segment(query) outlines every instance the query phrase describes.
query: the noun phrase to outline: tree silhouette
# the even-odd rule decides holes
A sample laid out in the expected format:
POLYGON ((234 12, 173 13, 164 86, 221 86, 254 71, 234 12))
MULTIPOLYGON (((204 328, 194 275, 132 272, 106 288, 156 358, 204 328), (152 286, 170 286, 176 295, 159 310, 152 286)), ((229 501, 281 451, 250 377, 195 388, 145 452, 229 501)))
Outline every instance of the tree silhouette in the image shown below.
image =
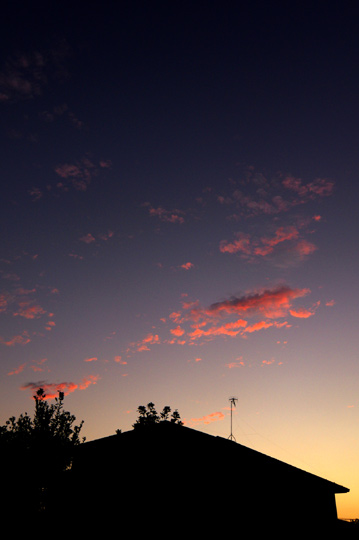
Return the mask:
POLYGON ((50 487, 55 486, 62 472, 70 466, 73 448, 85 440, 79 438, 84 421, 75 426, 76 417, 63 409, 64 393, 60 392, 53 405, 48 403, 44 390, 40 388, 34 397, 35 403, 35 411, 33 419, 26 413, 22 414, 16 419, 13 415, 0 429, 0 448, 5 468, 3 476, 9 497, 9 504, 17 504, 23 512, 25 506, 28 511, 36 513, 45 508, 50 487), (10 502, 13 495, 14 500, 10 502))
POLYGON ((134 429, 135 428, 156 424, 162 421, 169 421, 183 426, 183 422, 181 420, 180 415, 177 409, 173 411, 172 415, 170 417, 171 409, 169 406, 165 406, 162 411, 158 414, 155 408, 154 403, 150 402, 146 406, 140 405, 137 410, 139 415, 136 421, 133 425, 134 429))

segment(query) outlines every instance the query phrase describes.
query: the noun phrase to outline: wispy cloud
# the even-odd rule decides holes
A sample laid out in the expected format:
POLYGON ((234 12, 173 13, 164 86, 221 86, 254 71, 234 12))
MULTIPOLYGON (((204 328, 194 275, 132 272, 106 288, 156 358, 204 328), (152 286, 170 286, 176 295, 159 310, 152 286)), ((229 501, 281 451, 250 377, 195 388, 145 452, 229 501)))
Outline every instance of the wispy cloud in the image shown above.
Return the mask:
POLYGON ((41 94, 44 86, 47 84, 48 79, 46 73, 46 69, 47 60, 42 52, 33 52, 32 53, 20 54, 8 59, 3 71, 0 74, 0 101, 4 102, 32 98, 41 94))
POLYGON ((55 173, 62 179, 57 183, 57 187, 67 191, 71 185, 76 191, 86 191, 91 182, 92 178, 97 175, 100 169, 108 168, 111 166, 110 161, 102 160, 97 164, 87 157, 85 157, 80 160, 72 163, 64 163, 60 164, 55 167, 55 173))
POLYGON ((189 262, 182 264, 180 267, 185 270, 189 270, 194 267, 194 264, 190 262, 189 262))
POLYGON ((79 384, 74 382, 67 382, 53 383, 45 381, 28 382, 21 386, 21 390, 30 390, 33 395, 41 387, 45 392, 47 399, 53 399, 58 396, 58 392, 62 392, 67 395, 77 390, 84 390, 88 388, 91 384, 97 384, 98 380, 100 379, 99 375, 91 375, 84 378, 79 384))
POLYGON ((4 338, 0 336, 0 344, 2 344, 8 347, 11 347, 17 345, 24 345, 29 344, 31 340, 27 331, 24 331, 20 334, 16 335, 11 338, 7 340, 4 338))
POLYGON ((225 418, 225 415, 221 412, 214 412, 199 418, 192 418, 184 423, 188 424, 186 425, 194 426, 200 424, 208 425, 214 422, 221 421, 225 418))
POLYGON ((213 304, 207 308, 201 308, 197 306, 190 309, 188 316, 194 320, 222 317, 224 315, 230 315, 234 314, 242 316, 249 316, 261 314, 268 318, 274 318, 286 316, 295 299, 308 295, 311 291, 308 289, 291 288, 288 286, 281 286, 271 289, 265 289, 258 292, 246 294, 240 297, 235 297, 218 302, 213 304))
POLYGON ((177 224, 183 224, 185 220, 184 219, 184 211, 176 209, 170 210, 164 209, 162 206, 155 208, 149 203, 145 203, 142 205, 148 208, 149 216, 158 218, 160 221, 165 222, 177 224))
POLYGON ((300 237, 300 232, 298 227, 294 226, 282 226, 277 228, 271 236, 252 237, 247 233, 237 232, 233 241, 222 240, 219 245, 219 249, 222 253, 235 254, 239 254, 248 261, 254 261, 260 258, 265 258, 279 256, 282 260, 285 255, 288 263, 298 261, 312 254, 317 248, 314 243, 300 237))
POLYGON ((237 181, 231 181, 229 192, 218 194, 217 199, 220 204, 234 207, 235 211, 230 215, 231 219, 251 218, 261 216, 274 217, 287 212, 292 208, 299 207, 308 202, 332 195, 334 191, 335 184, 331 179, 319 178, 309 182, 305 182, 291 175, 285 175, 279 174, 272 178, 267 178, 264 174, 256 172, 252 167, 248 167, 243 173, 243 176, 237 181))
POLYGON ((19 302, 19 307, 18 311, 14 312, 13 316, 19 316, 28 319, 35 319, 40 317, 46 313, 46 312, 40 305, 32 304, 29 302, 19 302))

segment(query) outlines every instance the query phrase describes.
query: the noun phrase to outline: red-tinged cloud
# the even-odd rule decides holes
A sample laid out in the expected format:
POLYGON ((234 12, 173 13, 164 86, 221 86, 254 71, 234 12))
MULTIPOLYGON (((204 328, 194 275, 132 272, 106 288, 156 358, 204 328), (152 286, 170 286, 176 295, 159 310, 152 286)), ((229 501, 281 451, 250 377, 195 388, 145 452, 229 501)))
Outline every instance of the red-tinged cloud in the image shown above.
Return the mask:
MULTIPOLYGON (((87 244, 90 244, 96 241, 96 237, 94 236, 90 233, 87 234, 79 238, 79 240, 87 244)), ((101 233, 97 235, 97 239, 98 238, 103 241, 107 241, 114 236, 114 232, 110 230, 106 233, 101 233)))
POLYGON ((39 388, 43 389, 46 395, 46 399, 53 399, 59 395, 59 392, 63 392, 65 396, 78 389, 83 390, 87 389, 91 385, 97 383, 100 378, 99 375, 91 375, 90 377, 84 378, 80 384, 77 384, 73 382, 49 383, 45 381, 31 382, 27 383, 20 388, 23 390, 30 390, 34 394, 39 388))
POLYGON ((184 329, 179 326, 178 326, 175 328, 170 330, 170 331, 174 336, 179 337, 184 335, 185 331, 184 329))
POLYGON ((245 366, 245 364, 243 360, 240 360, 238 361, 231 362, 225 365, 229 369, 237 368, 245 366))
POLYGON ((260 238, 263 246, 255 249, 254 252, 256 255, 260 255, 264 256, 272 252, 275 246, 283 242, 288 241, 299 238, 299 232, 296 227, 293 226, 289 227, 279 227, 272 238, 260 238))
POLYGON ((88 357, 90 358, 86 358, 85 357, 84 362, 95 362, 99 359, 96 357, 88 357))
POLYGON ((8 306, 8 297, 6 294, 2 293, 0 295, 0 312, 5 312, 8 306))
POLYGON ((23 317, 27 319, 33 319, 38 318, 42 315, 46 313, 46 311, 39 305, 32 305, 28 302, 20 302, 19 305, 19 310, 12 315, 16 316, 20 316, 23 317))
POLYGON ((10 376, 15 375, 17 375, 22 372, 25 368, 27 364, 25 363, 22 364, 7 374, 10 376))
POLYGON ((180 322, 182 317, 181 313, 179 312, 173 312, 169 315, 169 319, 170 318, 175 322, 180 322))
MULTIPOLYGON (((54 169, 57 175, 66 180, 70 180, 74 188, 79 191, 86 191, 89 184, 90 184, 92 176, 96 173, 96 167, 89 159, 85 158, 79 162, 73 163, 67 163, 59 165, 54 169)), ((61 182, 57 186, 62 188, 67 189, 66 185, 61 182)))
POLYGON ((31 340, 27 331, 24 331, 21 335, 17 335, 13 336, 10 340, 6 340, 2 337, 0 337, 0 344, 2 344, 6 346, 11 347, 18 344, 20 345, 24 345, 28 344, 31 340))
POLYGON ((89 233, 84 236, 80 238, 80 241, 85 242, 83 243, 89 244, 93 242, 95 242, 95 237, 91 234, 89 233))
POLYGON ((148 206, 149 212, 150 217, 157 217, 160 221, 178 224, 184 224, 184 212, 180 210, 176 209, 172 210, 167 210, 162 207, 158 207, 156 208, 152 207, 149 203, 145 203, 144 206, 148 206))
POLYGON ((63 392, 65 396, 75 391, 78 387, 77 383, 70 382, 52 383, 48 383, 45 381, 40 381, 36 382, 30 382, 25 384, 20 388, 23 390, 31 390, 32 393, 36 393, 37 390, 41 388, 45 391, 46 399, 52 399, 58 396, 59 392, 63 392))
POLYGON ((150 333, 143 340, 137 344, 137 351, 140 352, 145 351, 149 351, 149 345, 154 344, 158 344, 160 340, 159 339, 159 335, 150 333))
POLYGON ((313 253, 317 248, 314 244, 305 240, 300 240, 294 247, 293 245, 292 251, 298 255, 301 258, 305 257, 313 253))
POLYGON ((312 182, 305 184, 304 185, 301 179, 289 176, 284 179, 282 183, 284 187, 297 193, 299 197, 304 198, 311 198, 314 196, 318 196, 322 197, 332 195, 334 188, 334 182, 330 180, 320 178, 316 179, 312 182))
POLYGON ((47 358, 44 358, 34 363, 30 366, 32 371, 37 372, 41 372, 45 371, 44 365, 47 361, 47 358))
POLYGON ((225 336, 236 337, 248 323, 244 320, 240 319, 234 322, 230 322, 220 326, 213 326, 208 329, 204 329, 199 327, 199 326, 193 331, 188 334, 191 340, 193 340, 205 337, 215 337, 220 335, 225 336))
POLYGON ((94 384, 98 384, 97 383, 100 378, 100 376, 98 375, 92 375, 88 377, 83 379, 79 386, 78 386, 80 390, 82 390, 87 389, 90 385, 94 384))
POLYGON ((264 360, 262 361, 262 365, 270 365, 274 363, 276 361, 274 360, 276 359, 272 358, 269 360, 264 360))
POLYGON ((114 361, 119 364, 123 365, 127 365, 127 362, 121 358, 123 357, 119 355, 118 355, 114 357, 114 361))
POLYGON ((188 423, 191 425, 203 424, 207 425, 214 422, 223 420, 226 416, 221 412, 215 412, 208 415, 204 416, 200 418, 191 418, 190 422, 188 423))
POLYGON ((186 270, 188 270, 192 268, 193 268, 194 265, 192 264, 194 263, 188 262, 183 264, 182 263, 181 268, 182 268, 186 270))
POLYGON ((313 316, 318 308, 320 304, 320 300, 311 307, 311 308, 308 309, 304 308, 293 309, 289 311, 292 316, 298 318, 308 318, 313 316))
POLYGON ((47 331, 51 331, 56 325, 57 324, 53 321, 48 321, 45 327, 45 328, 47 331))
POLYGON ((240 233, 236 233, 237 238, 233 242, 229 242, 226 240, 221 240, 219 248, 222 253, 229 253, 231 254, 239 252, 249 255, 252 253, 252 249, 250 241, 250 238, 248 234, 240 233))
POLYGON ((299 298, 306 296, 311 291, 308 289, 293 289, 287 286, 282 286, 272 289, 266 289, 256 293, 245 295, 241 297, 236 297, 212 304, 209 308, 202 309, 198 307, 194 307, 187 315, 194 320, 213 318, 227 316, 235 314, 242 316, 264 315, 267 318, 275 318, 285 316, 292 307, 293 301, 299 298))
POLYGON ((231 242, 226 240, 222 240, 219 245, 219 250, 223 253, 233 254, 238 253, 244 258, 248 260, 253 261, 260 257, 272 256, 278 254, 281 258, 286 252, 290 259, 302 259, 311 254, 316 250, 316 246, 312 243, 300 238, 299 228, 294 226, 278 227, 272 236, 263 236, 259 238, 251 238, 249 234, 237 232, 235 240, 231 242))
POLYGON ((32 98, 41 94, 44 86, 46 85, 47 79, 46 69, 47 67, 47 58, 43 53, 37 52, 28 52, 26 53, 18 54, 11 58, 8 58, 3 71, 0 74, 0 101, 7 102, 15 101, 32 98))
POLYGON ((266 329, 271 327, 275 324, 273 322, 261 321, 259 322, 258 322, 245 328, 244 332, 251 333, 258 331, 262 329, 266 329))

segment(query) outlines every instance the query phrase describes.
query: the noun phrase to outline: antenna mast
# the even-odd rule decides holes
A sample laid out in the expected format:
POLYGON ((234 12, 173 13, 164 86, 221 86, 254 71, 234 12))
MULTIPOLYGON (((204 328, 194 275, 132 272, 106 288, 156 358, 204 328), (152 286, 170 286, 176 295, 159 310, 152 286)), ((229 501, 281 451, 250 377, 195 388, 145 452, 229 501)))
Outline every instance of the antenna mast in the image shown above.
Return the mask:
POLYGON ((231 406, 231 432, 229 437, 227 438, 234 441, 236 441, 236 440, 233 434, 232 429, 232 417, 233 407, 236 407, 236 401, 238 401, 238 398, 234 397, 229 398, 229 399, 231 406))

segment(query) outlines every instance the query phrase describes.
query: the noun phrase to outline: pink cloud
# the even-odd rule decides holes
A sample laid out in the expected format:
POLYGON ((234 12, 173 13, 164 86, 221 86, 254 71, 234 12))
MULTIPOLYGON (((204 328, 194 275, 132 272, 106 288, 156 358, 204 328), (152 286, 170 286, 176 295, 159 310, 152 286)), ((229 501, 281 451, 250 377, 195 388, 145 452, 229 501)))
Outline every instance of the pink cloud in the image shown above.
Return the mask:
POLYGON ((223 420, 226 416, 221 412, 215 412, 208 415, 204 416, 200 418, 191 418, 190 422, 188 422, 192 425, 203 424, 207 425, 214 422, 223 420))
POLYGON ((243 360, 239 360, 237 361, 231 362, 227 364, 226 363, 226 367, 228 367, 228 369, 231 369, 245 366, 245 362, 244 364, 243 360))
POLYGON ((9 376, 16 375, 20 373, 25 369, 26 365, 26 363, 23 363, 12 371, 8 373, 9 376))
POLYGON ((261 321, 245 328, 244 332, 252 333, 256 331, 258 331, 262 329, 266 329, 271 327, 275 324, 272 322, 261 321))
POLYGON ((96 357, 90 357, 85 359, 84 358, 84 362, 94 362, 98 361, 98 358, 96 357))
POLYGON ((301 308, 294 310, 295 309, 290 310, 290 314, 294 317, 299 318, 308 318, 314 315, 320 304, 320 301, 319 301, 313 305, 310 309, 301 308))
POLYGON ((97 383, 100 378, 100 376, 98 375, 91 375, 88 377, 83 379, 79 386, 77 387, 81 390, 84 390, 88 388, 89 386, 93 384, 97 384, 97 383))
POLYGON ((43 366, 47 361, 47 358, 44 358, 34 363, 31 367, 31 369, 35 372, 41 372, 45 370, 43 366))
POLYGON ((189 262, 182 264, 181 267, 182 268, 186 270, 188 270, 194 267, 193 263, 189 262))
POLYGON ((292 226, 288 227, 279 227, 275 233, 274 237, 270 238, 261 238, 261 242, 263 243, 265 247, 260 247, 255 249, 255 254, 266 255, 272 252, 274 247, 280 243, 286 241, 297 239, 299 235, 299 232, 296 227, 292 226))
POLYGON ((31 340, 29 336, 27 331, 25 331, 20 335, 16 335, 11 338, 11 339, 6 341, 4 338, 0 337, 0 343, 6 346, 11 347, 17 344, 24 345, 28 344, 31 340))
POLYGON ((296 244, 293 248, 293 252, 294 250, 300 257, 304 257, 309 255, 316 251, 317 247, 312 243, 305 240, 302 240, 296 244))
POLYGON ((221 240, 219 248, 222 253, 229 253, 233 254, 234 253, 241 252, 247 254, 251 254, 251 248, 249 235, 242 233, 237 233, 237 239, 232 242, 229 242, 225 240, 221 240))
POLYGON ((93 242, 95 242, 95 237, 90 233, 88 233, 88 234, 80 238, 80 242, 81 241, 85 243, 89 244, 93 242))
POLYGON ((265 289, 256 293, 247 294, 241 297, 236 297, 212 304, 209 308, 203 309, 195 306, 187 315, 194 320, 227 316, 234 314, 241 315, 256 315, 261 314, 269 318, 283 317, 292 306, 293 301, 309 294, 310 289, 293 289, 287 286, 281 286, 271 289, 265 289))
POLYGON ((33 319, 38 318, 42 315, 46 313, 46 311, 39 305, 31 305, 30 302, 20 302, 19 305, 19 310, 12 315, 17 316, 19 316, 23 317, 27 319, 33 319))
POLYGON ((62 392, 67 395, 75 391, 79 386, 75 383, 71 382, 51 383, 47 383, 44 381, 37 382, 31 382, 26 384, 21 387, 22 390, 31 390, 32 393, 36 392, 40 387, 44 390, 46 395, 46 399, 53 399, 58 396, 58 392, 62 392))
POLYGON ((185 331, 184 329, 179 326, 178 325, 175 329, 171 329, 170 332, 174 335, 178 337, 184 335, 185 331))
POLYGON ((153 208, 148 202, 144 206, 149 206, 149 215, 152 217, 156 217, 162 221, 165 222, 175 223, 182 224, 184 223, 183 211, 177 209, 171 210, 167 210, 161 207, 153 208))
POLYGON ((127 362, 121 358, 123 357, 119 355, 117 356, 115 356, 114 359, 115 362, 122 365, 127 365, 127 362))
POLYGON ((148 345, 153 344, 158 344, 160 340, 159 339, 159 335, 150 333, 143 340, 137 344, 137 351, 140 352, 144 351, 148 351, 150 350, 148 346, 148 345))
POLYGON ((297 193, 299 197, 303 198, 306 197, 311 197, 315 195, 322 197, 332 195, 334 187, 334 182, 326 179, 318 178, 311 182, 304 185, 301 179, 289 176, 284 179, 282 183, 284 187, 297 193))
POLYGON ((189 333, 190 340, 192 340, 204 337, 210 337, 221 336, 219 335, 234 337, 238 335, 241 331, 248 323, 244 320, 240 319, 234 322, 230 322, 220 326, 213 326, 207 330, 198 327, 193 331, 189 333))

